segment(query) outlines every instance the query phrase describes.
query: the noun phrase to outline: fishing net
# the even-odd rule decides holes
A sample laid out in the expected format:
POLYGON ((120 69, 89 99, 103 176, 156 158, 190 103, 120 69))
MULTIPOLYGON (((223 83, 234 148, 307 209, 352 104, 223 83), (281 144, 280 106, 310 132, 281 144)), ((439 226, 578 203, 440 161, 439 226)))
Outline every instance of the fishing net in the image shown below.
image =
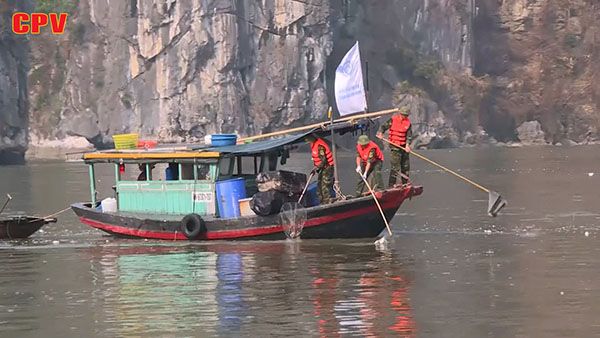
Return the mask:
POLYGON ((305 209, 299 203, 295 202, 290 202, 283 204, 280 214, 281 223, 285 234, 287 238, 292 239, 298 238, 302 232, 302 231, 307 219, 307 214, 305 209))
POLYGON ((493 217, 496 217, 500 210, 504 208, 507 204, 507 201, 503 199, 501 195, 498 193, 494 191, 490 191, 489 193, 488 210, 488 214, 493 217))

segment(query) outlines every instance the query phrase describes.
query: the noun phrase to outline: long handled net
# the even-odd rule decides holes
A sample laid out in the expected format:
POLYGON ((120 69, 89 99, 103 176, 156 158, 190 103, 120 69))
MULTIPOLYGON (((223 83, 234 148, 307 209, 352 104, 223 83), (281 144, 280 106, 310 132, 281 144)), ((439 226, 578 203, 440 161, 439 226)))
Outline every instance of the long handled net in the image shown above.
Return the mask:
POLYGON ((280 220, 286 237, 290 239, 294 239, 300 237, 307 219, 307 212, 300 203, 294 202, 290 202, 283 204, 280 214, 280 220))

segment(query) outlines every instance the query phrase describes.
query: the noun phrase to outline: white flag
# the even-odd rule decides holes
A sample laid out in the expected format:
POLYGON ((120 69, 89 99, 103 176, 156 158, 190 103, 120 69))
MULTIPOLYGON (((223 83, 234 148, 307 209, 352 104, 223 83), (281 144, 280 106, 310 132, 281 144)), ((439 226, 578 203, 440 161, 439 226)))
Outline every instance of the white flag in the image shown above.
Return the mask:
POLYGON ((364 111, 367 107, 366 97, 363 82, 362 67, 358 40, 355 45, 350 49, 341 62, 336 70, 335 79, 335 97, 338 110, 341 116, 364 111))

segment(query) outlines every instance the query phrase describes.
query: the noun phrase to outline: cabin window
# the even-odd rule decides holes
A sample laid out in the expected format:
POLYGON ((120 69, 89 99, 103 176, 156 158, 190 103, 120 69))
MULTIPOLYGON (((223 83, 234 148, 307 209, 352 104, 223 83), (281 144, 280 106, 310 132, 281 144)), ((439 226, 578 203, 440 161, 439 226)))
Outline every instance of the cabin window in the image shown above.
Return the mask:
POLYGON ((238 157, 236 161, 236 174, 242 176, 254 175, 258 174, 258 162, 256 157, 252 156, 247 156, 243 157, 238 157))
POLYGON ((204 163, 202 164, 198 164, 197 167, 197 179, 200 180, 213 180, 213 175, 211 172, 211 166, 208 164, 204 163))
POLYGON ((155 164, 145 163, 139 163, 138 166, 139 173, 137 177, 137 181, 148 181, 153 179, 152 173, 155 168, 155 164))
POLYGON ((181 180, 194 180, 194 168, 193 164, 189 164, 185 163, 186 164, 180 164, 180 168, 181 168, 180 172, 181 174, 179 178, 181 180))
POLYGON ((157 172, 156 168, 156 164, 146 163, 120 163, 122 164, 115 163, 115 173, 117 181, 142 181, 151 180, 155 179, 154 176, 157 172))
POLYGON ((235 164, 233 158, 222 158, 219 162, 219 176, 222 177, 232 176, 235 164))
POLYGON ((273 171, 277 170, 279 155, 277 152, 272 152, 267 154, 262 154, 260 163, 259 172, 273 171))
POLYGON ((135 163, 115 164, 115 173, 117 181, 189 181, 194 180, 207 181, 214 180, 216 176, 216 165, 209 163, 185 163, 171 162, 169 163, 135 163), (196 173, 193 171, 196 167, 196 173))
MULTIPOLYGON (((260 157, 256 156, 237 156, 239 157, 227 158, 221 159, 219 166, 219 175, 220 179, 223 179, 234 176, 254 176, 260 172, 260 157)), ((276 163, 276 157, 275 160, 276 163)))
POLYGON ((165 180, 170 181, 179 180, 179 176, 180 170, 179 164, 175 162, 170 162, 172 163, 168 163, 162 172, 164 172, 164 176, 165 180))

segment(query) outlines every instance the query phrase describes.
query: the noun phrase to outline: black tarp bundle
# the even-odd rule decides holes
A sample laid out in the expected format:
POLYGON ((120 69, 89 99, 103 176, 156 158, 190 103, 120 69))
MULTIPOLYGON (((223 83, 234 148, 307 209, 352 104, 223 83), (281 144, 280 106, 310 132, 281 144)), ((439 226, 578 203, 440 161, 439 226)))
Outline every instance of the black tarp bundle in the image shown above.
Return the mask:
POLYGON ((306 184, 307 178, 305 174, 279 170, 279 171, 259 173, 256 178, 257 185, 260 192, 264 192, 272 190, 294 194, 301 194, 306 184))
POLYGON ((279 213, 283 204, 290 202, 296 202, 305 187, 307 178, 305 174, 286 171, 276 171, 272 172, 267 172, 258 174, 256 180, 259 192, 255 194, 250 202, 250 207, 257 215, 266 216, 279 213))
POLYGON ((254 195, 250 202, 250 208, 258 215, 263 216, 267 216, 276 214, 280 212, 283 204, 290 202, 297 201, 300 195, 290 195, 284 192, 273 190, 263 192, 259 192, 254 195))

